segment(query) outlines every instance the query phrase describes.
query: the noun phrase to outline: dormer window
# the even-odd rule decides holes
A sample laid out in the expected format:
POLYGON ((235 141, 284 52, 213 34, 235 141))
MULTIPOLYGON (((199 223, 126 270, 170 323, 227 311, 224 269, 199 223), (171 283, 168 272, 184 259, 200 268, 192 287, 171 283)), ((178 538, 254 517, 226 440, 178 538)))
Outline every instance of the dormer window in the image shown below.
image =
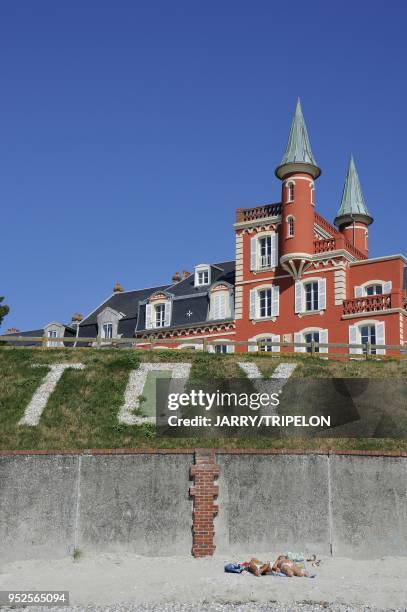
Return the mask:
POLYGON ((209 319, 214 320, 219 320, 231 318, 232 314, 232 299, 230 286, 220 283, 213 286, 210 292, 210 298, 209 319))
POLYGON ((155 327, 164 327, 165 325, 165 304, 157 304, 155 307, 155 327))
POLYGON ((172 302, 171 297, 165 293, 156 293, 150 297, 149 303, 146 304, 145 317, 146 315, 145 325, 146 329, 169 327, 171 324, 172 302))
POLYGON ((102 337, 106 339, 111 339, 113 336, 113 324, 111 323, 104 323, 102 327, 102 337))
POLYGON ((196 287, 201 286, 206 286, 210 284, 210 266, 205 264, 201 264, 198 266, 196 266, 195 271, 195 281, 194 283, 196 287))

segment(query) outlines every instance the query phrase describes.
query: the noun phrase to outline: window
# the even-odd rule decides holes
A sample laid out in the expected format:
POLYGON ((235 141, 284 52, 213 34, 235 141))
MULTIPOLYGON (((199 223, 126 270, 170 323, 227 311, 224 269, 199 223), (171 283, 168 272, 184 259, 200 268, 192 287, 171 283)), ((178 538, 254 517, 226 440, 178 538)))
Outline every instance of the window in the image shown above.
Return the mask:
POLYGON ((379 295, 383 294, 383 285, 381 284, 372 284, 374 285, 367 286, 366 289, 366 295, 379 295))
POLYGON ((271 317, 272 315, 272 291, 270 287, 269 289, 261 290, 259 293, 259 314, 260 318, 271 317))
POLYGON ((310 201, 312 206, 316 205, 315 204, 315 190, 313 182, 310 186, 310 201))
POLYGON ((261 287, 249 291, 249 318, 252 320, 262 318, 266 318, 277 317, 279 314, 279 285, 271 285, 273 286, 261 287))
MULTIPOLYGON (((320 343, 324 345, 328 344, 328 330, 320 328, 308 328, 298 332, 294 332, 294 344, 295 342, 294 350, 295 352, 306 353, 312 353, 312 346, 299 346, 299 344, 312 343, 310 342, 320 343)), ((314 348, 315 353, 323 354, 324 353, 328 353, 328 346, 319 346, 314 348)))
MULTIPOLYGON (((360 327, 360 341, 362 345, 368 343, 372 344, 376 344, 376 327, 373 323, 369 325, 364 325, 360 327)), ((376 354, 376 349, 372 347, 371 352, 372 354, 376 354)), ((363 350, 362 348, 364 354, 368 351, 364 345, 363 350)))
POLYGON ((354 292, 355 298, 359 298, 363 297, 368 296, 391 294, 392 292, 392 281, 384 281, 377 279, 373 279, 368 282, 360 286, 354 286, 354 292))
POLYGON ((200 264, 195 267, 195 277, 194 286, 202 286, 209 285, 211 281, 210 266, 207 264, 200 264))
POLYGON ((295 312, 299 314, 304 313, 311 313, 324 310, 326 307, 326 278, 314 278, 304 282, 299 280, 295 282, 295 312))
MULTIPOLYGON (((48 338, 56 338, 58 337, 57 332, 56 330, 49 330, 47 334, 48 336, 48 338)), ((48 344, 49 347, 53 347, 58 345, 58 343, 54 341, 49 341, 48 344)))
POLYGON ((318 282, 314 281, 309 283, 304 284, 305 294, 305 307, 306 311, 313 311, 319 309, 319 291, 318 282))
POLYGON ((280 335, 271 334, 269 335, 260 335, 249 339, 248 352, 255 352, 259 351, 264 352, 280 352, 280 335))
POLYGON ((225 354, 228 352, 227 349, 228 348, 227 345, 223 344, 215 344, 214 348, 215 350, 214 352, 218 354, 225 354))
POLYGON ((269 268, 271 265, 271 236, 267 236, 260 239, 260 268, 269 268))
POLYGON ((196 284, 201 285, 205 285, 209 283, 209 274, 208 270, 204 270, 202 271, 198 271, 197 275, 198 283, 196 284))
POLYGON ((287 185, 287 196, 288 194, 287 201, 289 202, 293 202, 294 200, 295 186, 293 182, 289 182, 287 185))
MULTIPOLYGON (((385 323, 382 321, 367 320, 354 325, 349 325, 349 344, 352 345, 368 344, 375 345, 385 345, 385 323)), ((367 346, 360 347, 350 346, 348 351, 352 354, 361 354, 367 352, 367 346)), ((371 348, 371 354, 385 354, 386 349, 382 348, 371 348)))
POLYGON ((288 224, 287 232, 287 236, 289 237, 293 237, 294 235, 294 217, 290 216, 287 219, 287 226, 288 224))
POLYGON ((224 319, 231 316, 230 299, 229 291, 223 291, 219 290, 212 293, 210 299, 210 318, 216 320, 224 319))
POLYGON ((259 341, 259 351, 264 352, 272 352, 274 347, 272 345, 273 340, 272 337, 268 337, 260 340, 259 341))
POLYGON ((107 339, 111 339, 113 336, 113 327, 112 323, 104 323, 102 327, 102 337, 107 339))
POLYGON ((273 232, 265 235, 253 235, 250 242, 250 269, 253 271, 263 270, 277 267, 278 263, 278 232, 273 232))
POLYGON ((155 327, 161 327, 165 326, 165 304, 159 304, 155 306, 155 327))
MULTIPOLYGON (((319 343, 320 339, 320 335, 318 330, 313 332, 309 332, 304 334, 304 340, 307 344, 308 343, 314 342, 319 343)), ((306 352, 311 353, 312 351, 312 347, 306 347, 306 352)), ((315 347, 315 352, 319 352, 319 347, 315 347)))

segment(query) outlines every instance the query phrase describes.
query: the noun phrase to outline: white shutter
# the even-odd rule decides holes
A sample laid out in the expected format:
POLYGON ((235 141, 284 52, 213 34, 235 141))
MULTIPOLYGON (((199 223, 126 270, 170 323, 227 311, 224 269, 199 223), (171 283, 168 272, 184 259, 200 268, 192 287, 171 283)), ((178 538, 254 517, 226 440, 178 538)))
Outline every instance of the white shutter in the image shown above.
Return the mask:
MULTIPOLYGON (((274 342, 280 342, 280 335, 273 334, 271 337, 273 343, 274 342)), ((280 346, 278 345, 273 345, 272 348, 272 352, 280 352, 280 346)))
MULTIPOLYGON (((385 323, 380 321, 376 322, 376 343, 377 345, 381 345, 385 344, 385 323)), ((382 349, 376 349, 376 354, 384 355, 386 351, 384 348, 380 348, 382 349)))
MULTIPOLYGON (((350 325, 349 328, 349 344, 360 344, 360 341, 358 327, 355 325, 350 325)), ((353 348, 349 347, 349 353, 357 354, 361 354, 363 349, 361 348, 353 348)))
POLYGON ((383 283, 383 294, 390 294, 392 291, 392 281, 387 281, 383 283))
POLYGON ((252 271, 257 269, 257 247, 258 241, 257 236, 253 236, 250 241, 250 268, 252 271))
POLYGON ((215 348, 213 344, 207 344, 207 352, 212 353, 216 352, 215 351, 215 348))
POLYGON ((253 289, 249 291, 249 299, 250 303, 249 310, 249 318, 251 319, 255 319, 256 317, 256 308, 257 290, 253 289))
POLYGON ((302 286, 302 282, 297 280, 296 282, 295 280, 295 313, 301 313, 303 309, 302 306, 302 294, 303 290, 302 286))
MULTIPOLYGON (((301 332, 297 332, 295 333, 294 334, 294 343, 300 343, 304 342, 303 336, 301 332)), ((306 347, 295 346, 294 349, 295 352, 306 352, 306 347)))
POLYGON ((226 345, 227 347, 227 353, 234 353, 234 350, 235 348, 233 344, 228 344, 226 345))
MULTIPOLYGON (((324 329, 319 331, 319 342, 322 343, 328 343, 328 330, 326 329, 324 329)), ((319 353, 328 353, 328 347, 319 347, 319 353)))
POLYGON ((152 327, 152 306, 151 304, 147 304, 146 307, 146 315, 145 328, 147 329, 151 329, 152 327))
POLYGON ((363 297, 363 292, 364 294, 363 287, 359 286, 355 286, 354 288, 354 292, 355 298, 359 298, 363 297))
POLYGON ((318 280, 318 306, 319 310, 323 310, 326 309, 326 280, 327 279, 323 278, 318 280))
POLYGON ((219 294, 219 318, 222 319, 226 318, 226 298, 228 297, 226 293, 224 292, 223 292, 219 294))
MULTIPOLYGON (((249 344, 248 347, 248 352, 256 352, 258 350, 258 346, 255 344, 249 344)), ((255 339, 253 338, 249 338, 248 341, 251 342, 255 342, 255 339)))
POLYGON ((272 288, 272 316, 278 316, 279 314, 279 286, 277 285, 273 285, 272 288))
POLYGON ((172 307, 171 301, 167 301, 166 303, 165 301, 165 316, 164 325, 166 326, 170 326, 171 322, 171 305, 172 307))
POLYGON ((271 235, 271 267, 274 268, 278 266, 278 234, 279 233, 275 232, 271 235))

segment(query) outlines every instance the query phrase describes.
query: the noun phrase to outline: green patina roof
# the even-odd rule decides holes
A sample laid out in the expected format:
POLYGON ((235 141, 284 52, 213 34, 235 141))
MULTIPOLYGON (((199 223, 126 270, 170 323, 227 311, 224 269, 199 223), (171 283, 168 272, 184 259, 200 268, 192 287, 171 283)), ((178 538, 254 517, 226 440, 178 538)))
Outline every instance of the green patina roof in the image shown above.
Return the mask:
POLYGON ((313 156, 305 123, 301 107, 300 99, 298 98, 295 112, 291 127, 288 141, 285 153, 280 165, 280 166, 292 163, 305 163, 317 166, 314 156, 313 156))
POLYGON ((370 217, 365 201, 353 157, 351 156, 342 196, 341 204, 337 214, 337 218, 348 215, 365 215, 370 217))

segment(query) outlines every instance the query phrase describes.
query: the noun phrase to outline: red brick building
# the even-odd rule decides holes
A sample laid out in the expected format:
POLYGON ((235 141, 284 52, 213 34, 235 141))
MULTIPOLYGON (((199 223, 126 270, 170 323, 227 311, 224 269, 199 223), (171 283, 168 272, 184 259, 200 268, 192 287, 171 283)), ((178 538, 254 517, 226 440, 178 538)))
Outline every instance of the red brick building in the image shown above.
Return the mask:
MULTIPOLYGON (((234 352, 233 341, 253 341, 250 346, 237 345, 236 351, 252 350, 279 351, 281 342, 407 345, 407 259, 400 254, 368 259, 368 227, 374 221, 367 208, 354 162, 351 158, 339 209, 333 225, 316 211, 317 180, 321 173, 313 155, 300 105, 298 100, 284 156, 275 173, 281 184, 281 202, 237 210, 235 225, 236 243, 235 260, 213 264, 198 264, 193 273, 176 274, 169 285, 125 292, 118 282, 111 295, 99 306, 83 319, 77 314, 69 325, 52 322, 43 328, 53 345, 61 344, 58 338, 76 335, 80 344, 91 344, 80 338, 136 338, 139 346, 147 346, 151 338, 160 340, 160 346, 182 348, 196 338, 195 348, 202 348, 203 337, 213 344, 209 349, 218 352, 234 352), (177 340, 176 344, 167 344, 167 340, 177 340)), ((296 351, 307 351, 311 347, 297 346, 296 351)), ((384 355, 384 347, 372 350, 384 355)), ((319 352, 326 352, 328 348, 321 346, 319 352)), ((356 354, 364 349, 352 349, 356 354)))
MULTIPOLYGON (((407 341, 406 276, 406 258, 401 254, 368 259, 368 231, 373 219, 367 209, 354 162, 351 158, 339 210, 333 226, 316 211, 316 183, 321 171, 314 159, 300 105, 298 101, 285 154, 275 173, 281 181, 281 202, 249 209, 238 209, 235 226, 236 240, 235 318, 236 324, 236 340, 261 339, 277 341, 348 343, 360 343, 404 345, 407 341)), ((305 351, 306 347, 296 347, 300 351, 305 351)), ((385 349, 377 349, 377 353, 384 353, 385 349)), ((321 346, 320 352, 327 352, 321 346)))

